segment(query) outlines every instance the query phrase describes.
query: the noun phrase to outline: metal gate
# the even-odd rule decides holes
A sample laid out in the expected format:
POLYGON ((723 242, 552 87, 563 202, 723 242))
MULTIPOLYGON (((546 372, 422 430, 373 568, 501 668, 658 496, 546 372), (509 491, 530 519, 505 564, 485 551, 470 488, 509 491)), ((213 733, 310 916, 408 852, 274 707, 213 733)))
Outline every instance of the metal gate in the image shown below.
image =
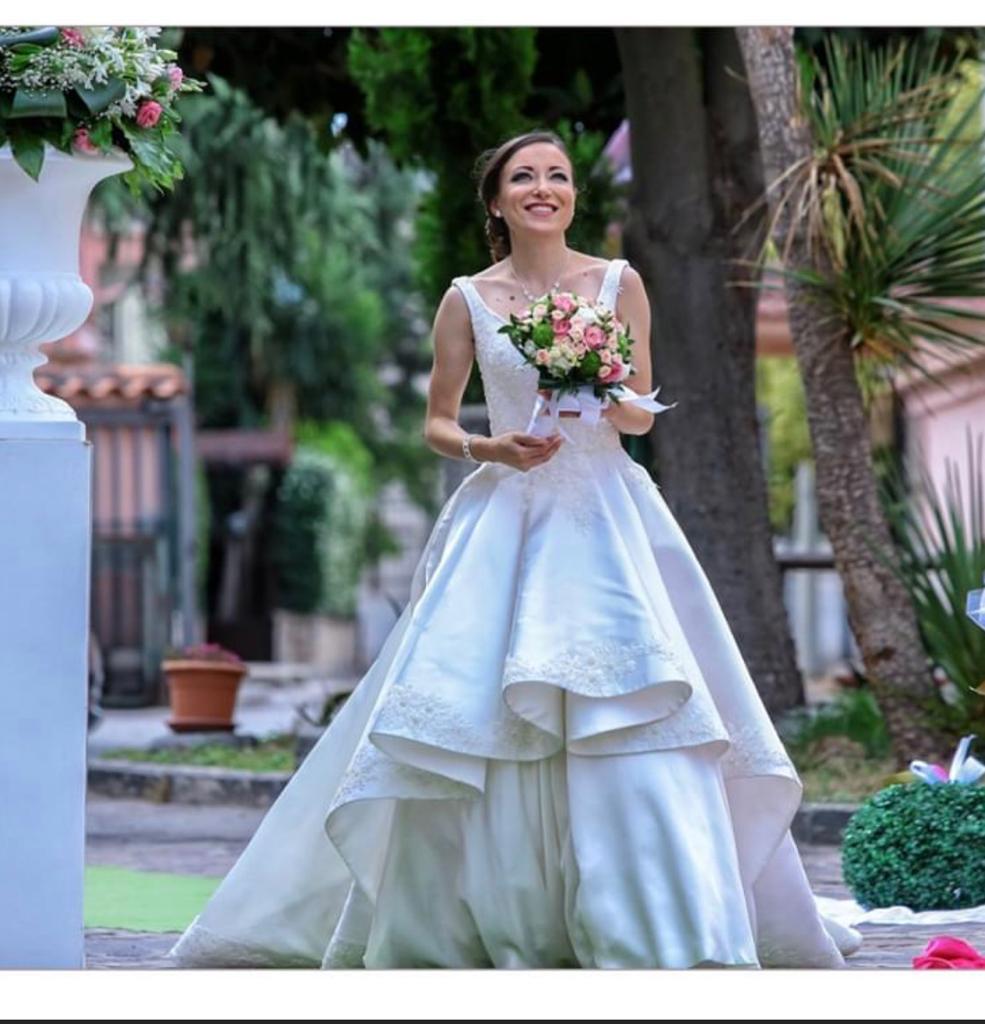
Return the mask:
POLYGON ((93 531, 92 542, 91 633, 100 650, 105 672, 101 704, 107 707, 141 707, 161 702, 160 660, 170 640, 178 590, 177 488, 174 402, 147 400, 138 408, 81 408, 77 410, 93 446, 93 531))

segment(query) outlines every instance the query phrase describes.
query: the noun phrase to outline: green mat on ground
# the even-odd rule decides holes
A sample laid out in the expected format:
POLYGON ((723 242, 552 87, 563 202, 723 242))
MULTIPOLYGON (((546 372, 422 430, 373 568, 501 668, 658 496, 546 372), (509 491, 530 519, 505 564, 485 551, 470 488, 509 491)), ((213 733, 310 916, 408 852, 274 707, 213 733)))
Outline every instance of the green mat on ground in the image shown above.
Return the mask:
POLYGON ((145 932, 181 932, 203 907, 222 879, 216 877, 135 870, 108 866, 87 866, 85 870, 84 893, 84 925, 89 928, 114 928, 145 932))

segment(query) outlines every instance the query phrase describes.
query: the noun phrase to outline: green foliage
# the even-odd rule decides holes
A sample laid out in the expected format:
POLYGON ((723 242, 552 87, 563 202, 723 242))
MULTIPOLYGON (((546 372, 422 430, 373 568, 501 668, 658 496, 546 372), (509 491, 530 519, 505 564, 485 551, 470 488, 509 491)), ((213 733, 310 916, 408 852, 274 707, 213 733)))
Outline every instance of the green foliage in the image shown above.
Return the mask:
POLYGON ((207 743, 189 747, 153 750, 125 747, 113 748, 100 754, 102 758, 160 764, 193 765, 263 772, 289 772, 295 769, 295 741, 293 736, 273 734, 248 745, 235 747, 220 743, 207 743))
POLYGON ((841 692, 835 700, 821 706, 815 710, 800 709, 787 717, 789 733, 784 734, 785 743, 804 760, 809 760, 809 749, 821 739, 834 736, 846 738, 860 745, 868 758, 885 758, 891 751, 890 738, 880 709, 870 689, 864 687, 841 692))
POLYGON ((917 783, 890 785, 867 800, 851 818, 845 830, 842 848, 843 877, 857 902, 866 909, 902 905, 915 911, 960 909, 985 904, 985 861, 980 854, 985 847, 985 787, 978 785, 917 783))
POLYGON ((300 432, 305 439, 300 445, 278 491, 273 530, 273 561, 277 575, 278 607, 307 614, 318 613, 349 617, 355 614, 358 583, 369 558, 368 525, 374 497, 372 455, 349 424, 336 422, 323 428, 306 424, 300 432))
POLYGON ((983 138, 980 117, 982 90, 977 82, 970 88, 964 53, 921 37, 878 46, 826 36, 823 55, 800 54, 804 107, 814 142, 810 153, 786 170, 778 188, 774 219, 784 210, 794 212, 793 223, 825 270, 779 267, 780 273, 799 282, 847 325, 847 341, 858 354, 891 366, 904 364, 938 383, 940 377, 916 357, 919 344, 928 340, 943 351, 981 345, 978 328, 985 316, 970 303, 946 300, 975 298, 985 290, 985 166, 981 159, 983 138))
POLYGON ((536 30, 531 28, 454 28, 409 28, 353 29, 349 45, 349 72, 365 95, 367 123, 384 138, 396 161, 425 168, 434 175, 433 187, 423 201, 415 245, 419 283, 428 301, 434 305, 453 277, 488 263, 482 229, 484 218, 470 173, 478 154, 507 136, 532 126, 522 113, 529 94, 536 60, 536 30))
POLYGON ((973 442, 970 427, 966 434, 967 461, 964 479, 951 459, 945 459, 945 479, 943 492, 935 485, 923 459, 910 465, 909 486, 900 467, 886 466, 882 474, 880 493, 893 532, 898 559, 892 565, 913 601, 925 650, 955 686, 953 704, 945 704, 936 712, 946 728, 958 734, 985 725, 985 699, 973 689, 985 682, 985 633, 965 614, 967 593, 980 586, 985 570, 985 465, 983 461, 983 434, 973 442))
POLYGON ((795 481, 797 469, 801 462, 812 459, 812 452, 803 384, 795 357, 771 357, 756 360, 756 400, 767 409, 768 417, 766 428, 768 440, 768 482, 770 519, 775 532, 786 533, 791 529, 795 504, 795 481))
MULTIPOLYGON (((190 99, 186 105, 185 158, 190 174, 174 193, 149 205, 148 249, 143 272, 148 286, 163 274, 166 285, 161 312, 176 344, 163 356, 176 359, 181 346, 191 347, 195 360, 197 417, 201 427, 256 427, 297 417, 318 420, 343 419, 352 424, 372 451, 380 480, 403 479, 419 504, 430 506, 435 460, 419 435, 424 402, 415 381, 430 363, 422 304, 414 289, 410 239, 421 185, 415 173, 396 169, 381 143, 371 143, 364 161, 348 145, 325 152, 324 141, 299 117, 278 125, 245 94, 212 75, 210 95, 190 99)), ((118 196, 110 205, 115 218, 127 215, 118 196)))
MULTIPOLYGON (((571 154, 575 179, 582 192, 568 241, 574 247, 594 252, 602 249, 607 224, 613 219, 622 196, 613 181, 607 162, 600 159, 606 140, 605 133, 577 130, 566 117, 547 125, 529 112, 537 53, 537 29, 527 28, 455 28, 440 29, 392 28, 352 30, 349 47, 349 70, 365 95, 367 123, 383 137, 396 160, 427 170, 431 183, 419 209, 414 247, 418 284, 429 306, 435 306, 455 275, 474 272, 490 262, 483 228, 485 217, 472 171, 480 154, 510 136, 535 127, 551 127, 565 140, 571 154)), ((482 399, 476 368, 463 400, 470 402, 482 399)), ((584 74, 572 80, 586 97, 591 85, 584 74)))

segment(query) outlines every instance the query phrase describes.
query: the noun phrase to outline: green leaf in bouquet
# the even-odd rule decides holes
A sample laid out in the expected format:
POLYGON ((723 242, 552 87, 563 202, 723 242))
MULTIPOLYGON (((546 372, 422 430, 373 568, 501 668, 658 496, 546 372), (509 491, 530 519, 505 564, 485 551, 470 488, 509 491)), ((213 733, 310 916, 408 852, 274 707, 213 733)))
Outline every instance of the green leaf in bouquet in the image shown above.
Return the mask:
POLYGON ((45 46, 50 46, 58 41, 60 33, 57 27, 44 27, 25 33, 6 33, 0 34, 0 48, 26 47, 35 53, 45 46))
POLYGON ((112 122, 108 119, 98 119, 88 130, 89 137, 93 144, 102 150, 108 150, 112 144, 112 122))
POLYGON ((111 104, 124 96, 126 89, 125 83, 121 79, 111 78, 106 82, 89 89, 77 86, 75 91, 91 115, 95 115, 101 113, 108 108, 111 104))
POLYGON ((64 94, 58 89, 33 90, 19 88, 14 93, 10 111, 8 115, 9 119, 19 119, 41 117, 66 117, 67 109, 64 94))
POLYGON ((14 94, 8 91, 0 91, 0 118, 8 118, 9 116, 14 94))
POLYGON ((36 134, 25 130, 20 126, 12 126, 10 130, 10 140, 14 159, 28 175, 38 181, 44 162, 44 140, 36 134))
POLYGON ((538 348, 545 348, 553 344, 554 338, 554 333, 553 328, 550 323, 542 321, 534 326, 532 332, 532 339, 538 348))

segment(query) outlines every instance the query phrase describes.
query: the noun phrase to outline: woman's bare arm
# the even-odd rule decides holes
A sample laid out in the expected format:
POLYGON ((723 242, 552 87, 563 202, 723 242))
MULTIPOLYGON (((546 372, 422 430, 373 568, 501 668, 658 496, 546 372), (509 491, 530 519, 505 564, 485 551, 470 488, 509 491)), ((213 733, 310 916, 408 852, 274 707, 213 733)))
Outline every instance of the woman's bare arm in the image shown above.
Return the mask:
MULTIPOLYGON (((462 398, 466 388, 474 359, 474 344, 468 308, 464 297, 456 286, 451 285, 446 291, 436 312, 433 328, 434 361, 430 378, 424 432, 426 443, 436 452, 447 457, 464 458, 462 443, 467 433, 458 422, 462 398)), ((559 449, 560 437, 542 438, 519 431, 511 431, 496 437, 474 435, 470 450, 479 461, 497 461, 524 471, 549 459, 559 449)))

